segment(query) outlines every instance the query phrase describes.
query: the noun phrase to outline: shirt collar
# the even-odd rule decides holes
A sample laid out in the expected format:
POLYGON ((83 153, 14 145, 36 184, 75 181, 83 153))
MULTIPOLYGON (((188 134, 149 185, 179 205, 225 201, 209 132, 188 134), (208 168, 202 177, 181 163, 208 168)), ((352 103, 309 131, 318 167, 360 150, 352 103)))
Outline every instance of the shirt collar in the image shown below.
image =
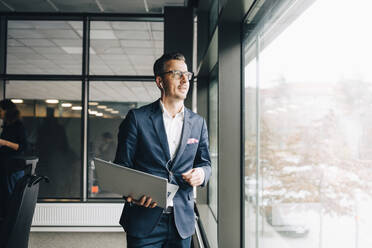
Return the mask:
MULTIPOLYGON (((160 105, 162 112, 166 114, 166 116, 170 117, 168 118, 173 118, 171 114, 167 111, 161 99, 160 100, 160 105)), ((181 111, 177 113, 175 117, 182 116, 180 117, 184 117, 184 105, 183 105, 181 110, 179 110, 181 111)))

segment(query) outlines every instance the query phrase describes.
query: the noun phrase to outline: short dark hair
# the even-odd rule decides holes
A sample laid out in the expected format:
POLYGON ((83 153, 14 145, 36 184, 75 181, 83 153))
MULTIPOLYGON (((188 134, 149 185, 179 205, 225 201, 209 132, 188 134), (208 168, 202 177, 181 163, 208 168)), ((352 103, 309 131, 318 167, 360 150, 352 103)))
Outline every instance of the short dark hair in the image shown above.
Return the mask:
POLYGON ((5 99, 0 101, 0 108, 4 110, 5 111, 4 122, 6 124, 11 123, 15 121, 20 119, 20 113, 15 104, 10 100, 9 99, 5 99))
POLYGON ((164 54, 159 58, 155 61, 153 68, 155 79, 156 77, 157 76, 161 76, 165 69, 165 63, 171 60, 180 60, 186 62, 185 56, 182 53, 178 52, 173 52, 171 53, 166 53, 164 54))

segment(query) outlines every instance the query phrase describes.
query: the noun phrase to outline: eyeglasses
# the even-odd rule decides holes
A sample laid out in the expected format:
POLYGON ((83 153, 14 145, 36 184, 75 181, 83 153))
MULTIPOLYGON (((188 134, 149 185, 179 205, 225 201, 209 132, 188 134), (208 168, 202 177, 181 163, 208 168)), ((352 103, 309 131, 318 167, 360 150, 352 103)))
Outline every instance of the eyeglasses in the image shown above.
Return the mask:
POLYGON ((181 79, 181 78, 184 74, 188 80, 191 80, 193 77, 194 73, 192 72, 187 72, 189 71, 184 72, 177 70, 173 70, 165 72, 162 73, 163 75, 169 73, 171 74, 173 78, 177 80, 181 79))

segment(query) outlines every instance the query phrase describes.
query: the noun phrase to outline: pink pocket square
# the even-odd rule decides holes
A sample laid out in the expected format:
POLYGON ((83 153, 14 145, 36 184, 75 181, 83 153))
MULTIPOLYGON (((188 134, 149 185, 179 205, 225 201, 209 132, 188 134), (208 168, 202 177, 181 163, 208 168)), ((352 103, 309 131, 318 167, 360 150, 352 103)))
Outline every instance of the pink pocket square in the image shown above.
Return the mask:
POLYGON ((198 140, 198 139, 193 138, 189 138, 187 141, 187 144, 192 144, 200 142, 198 140))

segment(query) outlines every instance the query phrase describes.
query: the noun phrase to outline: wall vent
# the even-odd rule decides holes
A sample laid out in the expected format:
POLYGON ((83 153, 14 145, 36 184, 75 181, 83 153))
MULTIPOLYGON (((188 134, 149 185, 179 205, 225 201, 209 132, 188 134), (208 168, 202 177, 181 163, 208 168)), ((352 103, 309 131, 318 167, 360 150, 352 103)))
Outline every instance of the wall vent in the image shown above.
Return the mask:
POLYGON ((99 227, 119 227, 119 221, 123 207, 123 203, 37 203, 32 225, 34 227, 42 226, 59 227, 99 227))

